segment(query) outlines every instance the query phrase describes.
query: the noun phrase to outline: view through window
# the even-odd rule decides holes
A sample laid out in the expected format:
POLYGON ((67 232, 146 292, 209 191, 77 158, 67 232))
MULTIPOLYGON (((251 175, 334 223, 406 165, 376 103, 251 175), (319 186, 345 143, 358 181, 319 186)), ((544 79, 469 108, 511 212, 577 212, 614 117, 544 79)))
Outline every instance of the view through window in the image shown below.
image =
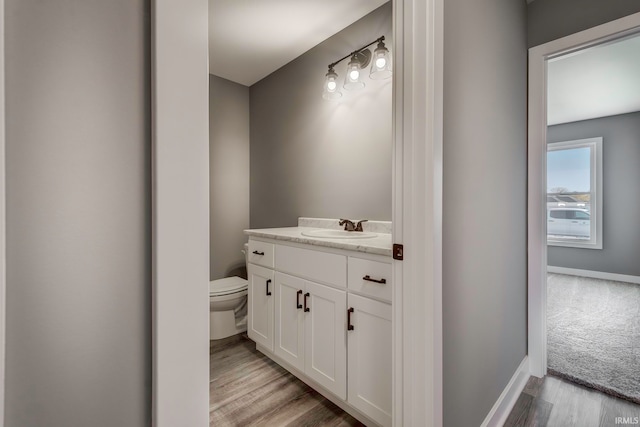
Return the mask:
POLYGON ((548 144, 547 163, 547 239, 549 244, 565 246, 584 246, 588 247, 601 246, 600 230, 598 226, 599 202, 602 196, 598 188, 598 180, 602 138, 591 138, 586 140, 568 141, 548 144))

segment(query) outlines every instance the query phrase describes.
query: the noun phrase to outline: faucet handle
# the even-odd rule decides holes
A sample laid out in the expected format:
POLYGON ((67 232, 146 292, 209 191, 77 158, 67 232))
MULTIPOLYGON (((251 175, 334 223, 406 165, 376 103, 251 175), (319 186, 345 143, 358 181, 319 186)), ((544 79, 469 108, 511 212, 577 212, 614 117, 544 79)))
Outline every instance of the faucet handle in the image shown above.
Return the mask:
POLYGON ((369 221, 365 219, 366 220, 361 220, 357 222, 355 229, 355 231, 362 232, 363 230, 362 223, 367 222, 369 221))

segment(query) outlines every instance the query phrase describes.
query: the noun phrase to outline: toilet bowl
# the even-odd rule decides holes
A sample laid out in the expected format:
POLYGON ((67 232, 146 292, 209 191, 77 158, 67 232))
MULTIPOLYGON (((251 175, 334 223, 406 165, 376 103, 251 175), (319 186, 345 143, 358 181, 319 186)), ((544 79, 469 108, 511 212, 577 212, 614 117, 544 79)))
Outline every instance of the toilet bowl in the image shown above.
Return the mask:
MULTIPOLYGON (((248 289, 248 280, 235 276, 211 281, 210 286, 209 298, 210 304, 210 340, 216 340, 226 338, 246 331, 246 309, 248 289), (236 312, 239 314, 237 319, 236 312)), ((245 243, 245 256, 249 245, 245 243)))

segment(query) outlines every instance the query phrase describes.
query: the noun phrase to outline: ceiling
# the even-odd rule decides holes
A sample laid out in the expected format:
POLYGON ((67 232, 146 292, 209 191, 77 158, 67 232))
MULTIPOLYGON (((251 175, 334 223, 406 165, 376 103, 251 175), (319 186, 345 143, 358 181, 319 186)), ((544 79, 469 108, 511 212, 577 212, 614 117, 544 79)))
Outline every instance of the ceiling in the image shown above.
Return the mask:
POLYGON ((209 0, 209 70, 211 74, 248 86, 255 83, 323 41, 387 2, 389 0, 209 0))
POLYGON ((549 61, 547 82, 548 88, 548 124, 550 125, 640 111, 640 34, 629 38, 577 52, 549 61))

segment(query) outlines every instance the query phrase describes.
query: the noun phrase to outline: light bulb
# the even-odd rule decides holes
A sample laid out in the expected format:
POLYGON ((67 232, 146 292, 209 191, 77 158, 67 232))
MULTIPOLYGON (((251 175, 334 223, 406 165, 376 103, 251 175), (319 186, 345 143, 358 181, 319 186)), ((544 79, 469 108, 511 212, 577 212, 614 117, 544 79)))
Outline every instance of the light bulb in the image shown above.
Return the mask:
POLYGON ((329 66, 329 70, 325 76, 325 82, 323 86, 323 95, 322 95, 325 100, 331 100, 341 98, 342 94, 337 88, 337 84, 336 80, 338 76, 332 66, 329 66))
MULTIPOLYGON (((363 88, 366 85, 361 81, 362 77, 360 72, 362 63, 362 59, 359 60, 358 54, 354 54, 353 55, 347 67, 347 74, 345 79, 344 88, 348 90, 355 90, 363 88)), ((359 54, 361 57, 364 54, 359 54)))
POLYGON ((391 68, 391 63, 390 52, 386 47, 383 41, 385 37, 381 37, 377 47, 374 52, 374 57, 375 59, 370 72, 370 78, 375 80, 379 79, 383 79, 391 77, 392 73, 391 68))

